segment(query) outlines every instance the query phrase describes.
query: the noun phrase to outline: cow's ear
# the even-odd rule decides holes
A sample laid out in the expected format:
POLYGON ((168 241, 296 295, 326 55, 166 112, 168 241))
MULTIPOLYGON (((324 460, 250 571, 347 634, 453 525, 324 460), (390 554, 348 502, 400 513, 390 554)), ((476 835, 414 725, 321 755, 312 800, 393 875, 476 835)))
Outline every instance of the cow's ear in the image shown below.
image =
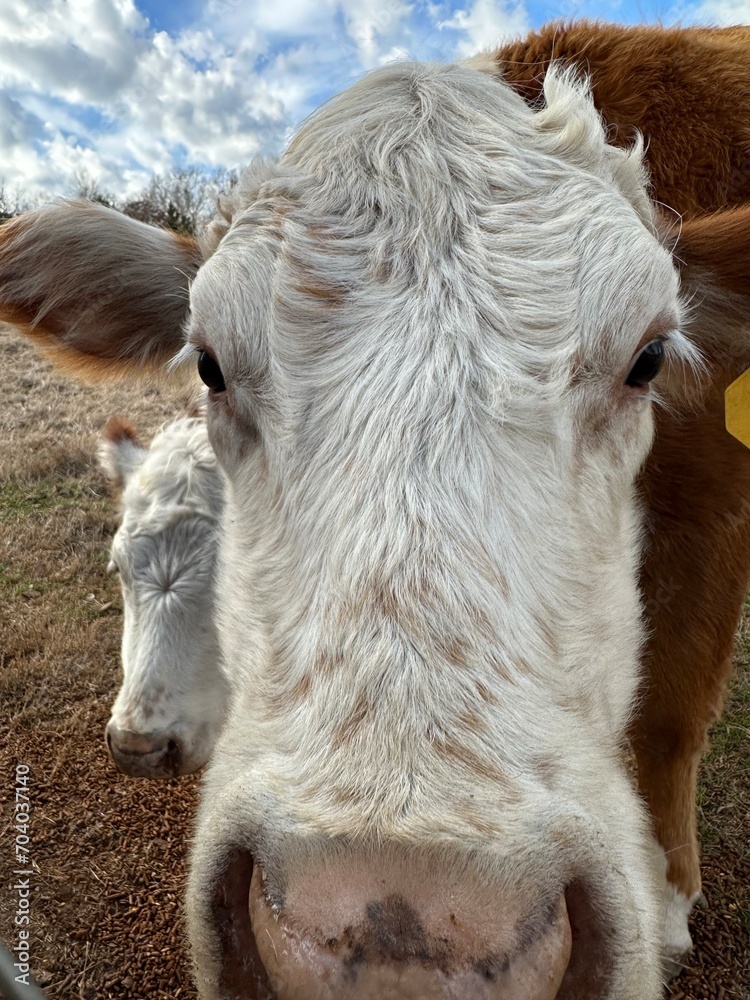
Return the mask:
POLYGON ((688 308, 690 338, 701 350, 711 370, 733 376, 750 366, 750 204, 719 213, 683 222, 674 251, 676 261, 681 272, 683 292, 688 308))
POLYGON ((140 444, 135 430, 130 423, 118 417, 111 417, 107 423, 103 431, 98 453, 99 463, 114 485, 122 489, 129 477, 143 463, 148 451, 140 444))
POLYGON ((0 319, 17 326, 34 339, 57 364, 87 376, 117 375, 125 368, 162 367, 184 343, 183 325, 188 309, 188 285, 201 263, 196 241, 142 223, 103 206, 82 202, 54 203, 0 225, 0 319))

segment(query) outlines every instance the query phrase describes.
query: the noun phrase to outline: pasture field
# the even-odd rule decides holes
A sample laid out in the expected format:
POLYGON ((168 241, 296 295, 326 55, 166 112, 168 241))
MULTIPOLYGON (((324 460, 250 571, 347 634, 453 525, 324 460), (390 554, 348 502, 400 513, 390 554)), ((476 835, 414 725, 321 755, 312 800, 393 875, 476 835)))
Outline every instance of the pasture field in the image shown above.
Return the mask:
MULTIPOLYGON (((149 782, 120 775, 106 753, 102 734, 118 684, 121 605, 118 579, 106 575, 109 541, 116 525, 117 503, 95 461, 98 433, 108 417, 116 413, 131 420, 147 440, 155 429, 179 410, 183 400, 148 387, 90 387, 58 375, 19 337, 0 325, 0 601, 0 937, 10 946, 16 945, 12 808, 17 763, 29 767, 32 968, 50 1000, 194 1000, 181 911, 186 861, 198 784, 195 776, 166 782, 149 782)), ((705 760, 699 796, 706 909, 698 912, 693 923, 697 949, 690 968, 672 985, 671 1000, 750 1000, 750 610, 737 641, 737 667, 724 719, 714 728, 712 748, 705 760)))

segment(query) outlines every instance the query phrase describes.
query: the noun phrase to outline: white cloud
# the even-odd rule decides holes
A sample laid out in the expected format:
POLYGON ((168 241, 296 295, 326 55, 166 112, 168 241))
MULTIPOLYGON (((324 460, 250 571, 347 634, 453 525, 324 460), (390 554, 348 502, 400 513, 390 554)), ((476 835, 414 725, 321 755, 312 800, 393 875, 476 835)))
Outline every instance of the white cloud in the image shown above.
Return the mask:
POLYGON ((726 26, 750 24, 750 0, 705 0, 701 3, 679 6, 672 9, 669 19, 671 23, 677 21, 685 24, 698 24, 710 26, 726 26))
POLYGON ((131 0, 5 0, 0 5, 0 139, 3 143, 0 180, 53 194, 69 193, 71 177, 82 168, 109 190, 125 196, 146 183, 151 172, 165 170, 175 161, 236 168, 260 151, 277 151, 292 128, 321 101, 369 68, 396 58, 449 58, 470 53, 528 25, 522 3, 476 0, 461 10, 420 0, 205 0, 201 15, 177 35, 155 30, 131 0))
POLYGON ((474 0, 473 5, 468 9, 457 10, 454 15, 444 22, 444 27, 455 28, 463 32, 465 36, 458 46, 457 56, 467 57, 481 50, 490 48, 511 37, 521 36, 531 29, 527 13, 522 3, 495 2, 495 0, 474 0))

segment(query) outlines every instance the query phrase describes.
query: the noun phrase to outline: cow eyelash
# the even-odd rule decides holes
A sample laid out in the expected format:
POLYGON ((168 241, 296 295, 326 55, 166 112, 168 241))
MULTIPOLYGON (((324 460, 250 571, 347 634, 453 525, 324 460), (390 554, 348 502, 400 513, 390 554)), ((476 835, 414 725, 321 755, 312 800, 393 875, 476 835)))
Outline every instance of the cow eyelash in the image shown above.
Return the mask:
POLYGON ((188 340, 178 352, 173 357, 168 364, 168 371, 172 372, 189 364, 194 364, 200 352, 205 350, 204 346, 192 340, 188 340))

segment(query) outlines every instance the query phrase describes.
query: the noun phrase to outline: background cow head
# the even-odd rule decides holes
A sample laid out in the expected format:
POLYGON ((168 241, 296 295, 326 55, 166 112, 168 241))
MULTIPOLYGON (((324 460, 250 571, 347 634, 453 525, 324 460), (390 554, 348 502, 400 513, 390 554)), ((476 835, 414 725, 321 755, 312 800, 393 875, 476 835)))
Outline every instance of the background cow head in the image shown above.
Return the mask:
POLYGON ((194 771, 207 762, 224 718, 227 692, 224 676, 219 667, 219 648, 215 617, 214 578, 219 519, 223 505, 223 481, 207 436, 205 419, 182 418, 164 427, 147 448, 140 445, 131 426, 115 418, 106 425, 99 460, 121 492, 122 520, 112 544, 110 568, 120 574, 124 606, 122 657, 124 678, 107 727, 107 741, 115 761, 123 772, 136 776, 167 777, 194 771))

